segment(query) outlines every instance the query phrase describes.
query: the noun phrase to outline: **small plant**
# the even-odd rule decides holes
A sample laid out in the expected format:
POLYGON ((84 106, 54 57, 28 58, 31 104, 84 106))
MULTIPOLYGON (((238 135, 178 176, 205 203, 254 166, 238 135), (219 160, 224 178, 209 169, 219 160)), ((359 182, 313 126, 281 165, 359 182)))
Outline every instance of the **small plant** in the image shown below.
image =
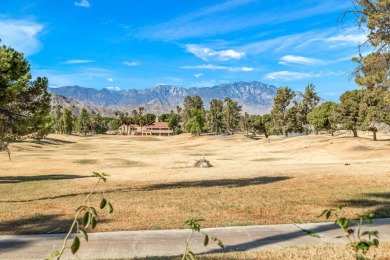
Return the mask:
MULTIPOLYGON (((74 231, 76 235, 70 247, 72 254, 76 254, 80 247, 81 242, 80 237, 84 238, 88 243, 88 237, 87 230, 89 227, 93 229, 95 228, 98 222, 98 218, 97 212, 95 208, 87 205, 91 197, 95 192, 95 190, 101 181, 106 182, 109 175, 104 173, 93 172, 92 177, 96 177, 98 179, 95 185, 87 196, 83 204, 76 210, 76 214, 73 221, 71 226, 63 242, 61 250, 55 252, 47 259, 60 259, 64 252, 67 247, 67 243, 70 236, 74 231)), ((108 212, 110 215, 113 211, 113 207, 111 203, 104 197, 104 194, 101 190, 100 194, 102 198, 99 207, 101 209, 108 208, 108 212)))
POLYGON ((333 214, 335 217, 335 223, 343 230, 344 234, 348 239, 350 243, 349 244, 353 249, 355 253, 355 258, 358 260, 364 260, 369 259, 366 255, 372 245, 378 247, 379 243, 378 237, 379 231, 367 231, 361 232, 365 220, 366 221, 371 224, 374 216, 372 213, 362 214, 364 215, 358 215, 359 219, 354 220, 349 218, 339 216, 338 212, 342 210, 342 205, 336 209, 334 208, 330 209, 326 209, 321 212, 320 216, 325 216, 328 220, 333 214), (357 226, 357 230, 351 227, 353 226, 357 226))
POLYGON ((204 239, 204 246, 207 246, 210 240, 213 240, 216 244, 222 248, 224 248, 222 241, 215 237, 209 235, 202 231, 199 222, 203 221, 203 219, 190 219, 185 222, 192 231, 186 241, 186 245, 184 253, 182 259, 183 260, 189 259, 190 260, 196 259, 196 257, 194 253, 190 247, 189 246, 190 241, 192 237, 196 232, 200 232, 201 233, 205 236, 204 239))

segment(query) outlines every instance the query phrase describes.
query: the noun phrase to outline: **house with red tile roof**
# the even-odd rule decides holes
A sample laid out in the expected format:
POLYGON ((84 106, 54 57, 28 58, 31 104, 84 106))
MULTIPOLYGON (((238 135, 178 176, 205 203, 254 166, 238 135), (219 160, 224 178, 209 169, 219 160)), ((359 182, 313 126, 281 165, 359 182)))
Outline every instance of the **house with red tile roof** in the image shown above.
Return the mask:
POLYGON ((158 116, 157 118, 156 116, 156 120, 141 127, 141 126, 133 124, 123 124, 119 129, 121 134, 133 135, 154 136, 171 136, 175 133, 173 133, 173 129, 169 129, 168 122, 159 122, 158 116))

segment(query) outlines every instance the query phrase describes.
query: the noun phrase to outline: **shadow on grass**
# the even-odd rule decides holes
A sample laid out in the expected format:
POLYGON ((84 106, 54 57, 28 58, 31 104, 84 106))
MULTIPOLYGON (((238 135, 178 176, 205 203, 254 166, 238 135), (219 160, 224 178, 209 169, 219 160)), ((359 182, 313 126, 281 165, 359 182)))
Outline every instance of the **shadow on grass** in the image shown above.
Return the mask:
POLYGON ((234 179, 226 179, 208 180, 194 181, 184 182, 166 183, 147 186, 142 188, 145 190, 173 189, 177 188, 198 187, 220 187, 224 186, 232 188, 235 187, 243 187, 253 185, 262 185, 271 183, 290 179, 292 177, 281 176, 275 177, 271 177, 265 176, 263 177, 250 178, 234 179))
MULTIPOLYGON (((74 216, 72 215, 66 216, 62 215, 52 214, 46 215, 42 214, 25 218, 6 221, 2 221, 0 224, 0 228, 1 234, 25 235, 26 234, 60 234, 68 232, 73 220, 74 216)), ((98 226, 102 225, 110 220, 99 219, 98 226)), ((2 245, 0 244, 0 250, 2 249, 2 245)), ((0 240, 0 243, 3 242, 3 240, 0 240)), ((98 213, 99 215, 100 211, 99 209, 98 213)))
POLYGON ((27 142, 32 143, 43 145, 56 145, 69 144, 73 144, 77 142, 63 140, 55 138, 44 138, 46 139, 36 140, 30 140, 27 142))
MULTIPOLYGON (((269 177, 265 176, 263 177, 252 178, 234 179, 205 180, 200 181, 184 182, 167 183, 151 185, 134 188, 131 187, 127 188, 116 189, 106 190, 105 193, 125 192, 136 191, 147 191, 158 190, 173 189, 193 187, 198 187, 202 188, 209 187, 221 187, 225 186, 229 188, 242 187, 253 185, 262 185, 271 183, 290 179, 291 177, 280 176, 278 177, 269 177)), ((0 203, 6 203, 31 202, 36 201, 57 199, 74 197, 88 194, 88 192, 83 193, 79 193, 67 194, 52 196, 37 198, 30 199, 26 200, 6 200, 0 201, 0 203)))
POLYGON ((368 193, 363 195, 364 197, 359 199, 355 199, 338 201, 338 205, 336 206, 342 205, 346 205, 344 206, 349 207, 362 208, 363 209, 367 207, 373 207, 375 208, 371 211, 374 215, 376 219, 377 218, 390 217, 390 193, 368 193))
POLYGON ((38 181, 55 180, 59 180, 72 179, 87 178, 91 176, 73 175, 58 174, 54 174, 52 175, 47 175, 27 176, 6 176, 0 177, 0 184, 3 183, 16 183, 25 182, 38 181))
POLYGON ((0 226, 1 233, 6 234, 22 235, 23 234, 41 234, 60 233, 64 233, 68 231, 73 221, 73 217, 71 215, 68 219, 64 219, 59 215, 40 215, 21 219, 10 220, 8 221, 1 221, 0 226))

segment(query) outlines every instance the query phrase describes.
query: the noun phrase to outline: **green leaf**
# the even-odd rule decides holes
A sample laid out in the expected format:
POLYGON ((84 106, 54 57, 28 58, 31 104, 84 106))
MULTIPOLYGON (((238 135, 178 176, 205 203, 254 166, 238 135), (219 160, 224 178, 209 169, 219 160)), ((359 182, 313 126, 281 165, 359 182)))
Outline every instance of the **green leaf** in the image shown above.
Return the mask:
POLYGON ((319 216, 320 217, 324 215, 328 210, 326 209, 322 211, 321 212, 319 216))
POLYGON ((90 210, 93 216, 97 216, 97 213, 95 208, 94 207, 90 207, 90 210))
POLYGON ((83 215, 82 222, 83 226, 85 227, 87 226, 89 222, 89 218, 90 214, 91 213, 87 212, 83 215))
POLYGON ((110 215, 113 211, 113 207, 111 203, 108 203, 108 212, 110 215))
POLYGON ((71 246, 71 250, 72 254, 74 254, 79 250, 80 244, 80 240, 78 236, 76 236, 73 241, 72 245, 71 246))
POLYGON ((205 235, 204 242, 204 246, 207 246, 209 242, 209 237, 206 233, 205 235))
POLYGON ((100 205, 100 209, 102 209, 106 206, 107 202, 107 201, 104 197, 101 201, 100 205))
POLYGON ((364 251, 368 250, 370 246, 367 242, 363 241, 361 242, 359 242, 357 246, 358 248, 364 251))
POLYGON ((326 219, 330 219, 329 218, 331 215, 331 211, 327 211, 326 214, 326 219))
POLYGON ((224 248, 224 246, 221 240, 217 239, 216 241, 217 245, 221 247, 222 248, 224 248))
POLYGON ((196 260, 196 258, 193 252, 191 250, 190 252, 189 250, 188 255, 191 260, 196 260))
POLYGON ((377 239, 373 239, 373 243, 377 248, 379 244, 379 240, 377 239))
POLYGON ((93 217, 92 216, 91 225, 92 229, 94 229, 96 227, 97 223, 97 218, 93 217))
POLYGON ((81 229, 79 231, 83 238, 88 242, 88 236, 86 231, 81 229))

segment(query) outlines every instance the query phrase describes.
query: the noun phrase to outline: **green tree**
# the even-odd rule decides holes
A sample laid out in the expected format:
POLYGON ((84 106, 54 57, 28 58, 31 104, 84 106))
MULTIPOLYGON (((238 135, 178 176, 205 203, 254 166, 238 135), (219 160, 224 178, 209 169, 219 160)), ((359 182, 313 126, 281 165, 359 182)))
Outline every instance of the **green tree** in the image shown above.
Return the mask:
POLYGON ((358 57, 352 59, 359 65, 354 72, 356 84, 370 88, 378 86, 389 86, 390 80, 390 10, 390 0, 354 0, 357 10, 352 11, 357 17, 357 25, 366 29, 368 29, 367 41, 362 45, 374 47, 372 53, 365 57, 360 52, 358 57))
POLYGON ((280 132, 287 137, 288 133, 287 129, 288 117, 288 105, 289 107, 291 101, 295 96, 296 95, 288 86, 284 87, 278 88, 277 93, 274 99, 274 103, 273 107, 271 111, 271 114, 276 132, 280 132))
POLYGON ((337 126, 336 125, 336 114, 337 104, 329 101, 324 103, 317 107, 316 107, 309 113, 307 118, 309 123, 313 126, 315 132, 318 133, 318 131, 325 130, 333 135, 333 134, 336 130, 337 126))
POLYGON ((51 114, 53 125, 53 129, 56 134, 58 134, 62 132, 61 126, 61 122, 62 112, 61 114, 62 106, 60 105, 56 105, 51 108, 51 114))
POLYGON ((203 103, 202 99, 198 96, 194 96, 194 97, 187 96, 184 100, 184 107, 182 117, 183 122, 186 130, 191 133, 200 135, 201 131, 202 133, 204 128, 205 122, 205 112, 203 107, 203 103))
POLYGON ((67 109, 65 109, 61 119, 62 131, 61 131, 62 133, 71 134, 73 130, 74 126, 73 122, 73 115, 71 111, 67 109))
POLYGON ((171 114, 161 114, 159 117, 159 121, 162 122, 168 122, 170 120, 171 114))
POLYGON ((366 89, 362 91, 362 98, 360 104, 359 110, 360 116, 360 120, 362 123, 361 127, 363 131, 364 130, 372 131, 373 135, 373 140, 376 141, 377 139, 377 133, 383 125, 388 125, 389 123, 390 111, 387 111, 385 97, 390 93, 386 89, 379 87, 376 88, 372 88, 366 89))
POLYGON ((187 123, 186 126, 187 131, 194 135, 200 135, 203 131, 205 123, 205 113, 204 109, 192 109, 191 113, 192 117, 187 123))
POLYGON ((138 113, 139 123, 141 130, 141 135, 143 135, 143 129, 142 131, 143 127, 142 129, 143 124, 142 119, 143 121, 143 115, 144 107, 139 107, 138 109, 138 113))
POLYGON ((176 114, 172 114, 169 119, 168 123, 168 127, 173 130, 176 134, 181 132, 181 130, 179 126, 180 120, 180 115, 176 114))
POLYGON ((80 133, 84 133, 85 136, 90 130, 91 119, 89 114, 85 108, 83 108, 79 116, 78 115, 77 124, 77 131, 80 133))
POLYGON ((286 131, 292 133, 303 133, 303 124, 304 126, 302 114, 298 113, 300 112, 300 108, 301 106, 297 103, 295 102, 294 106, 290 107, 287 111, 286 131))
POLYGON ((361 125, 362 121, 360 115, 360 103, 362 99, 362 90, 354 90, 352 91, 348 91, 344 93, 340 96, 340 103, 337 108, 337 112, 339 116, 339 119, 345 129, 353 131, 354 137, 358 137, 357 131, 361 125))
POLYGON ((18 52, 12 48, 4 46, 0 46, 0 140, 14 140, 33 133, 35 137, 40 138, 45 135, 50 131, 51 124, 50 111, 50 95, 47 91, 48 82, 47 78, 39 78, 31 82, 30 66, 22 53, 18 52))
POLYGON ((228 97, 227 96, 224 100, 225 105, 223 109, 224 118, 225 126, 226 124, 226 129, 229 134, 234 134, 234 133, 237 129, 239 125, 241 114, 242 106, 238 105, 238 102, 233 100, 228 97))
POLYGON ((214 99, 210 101, 210 108, 207 114, 207 123, 210 129, 215 132, 216 136, 220 131, 221 133, 223 126, 223 102, 220 100, 214 99))
POLYGON ((305 91, 302 96, 302 101, 299 105, 298 110, 298 115, 297 113, 298 118, 297 120, 302 122, 303 125, 306 130, 306 134, 308 134, 309 133, 307 125, 309 124, 307 117, 310 112, 317 106, 320 100, 320 98, 317 94, 315 90, 315 86, 312 84, 310 84, 306 86, 305 91))

